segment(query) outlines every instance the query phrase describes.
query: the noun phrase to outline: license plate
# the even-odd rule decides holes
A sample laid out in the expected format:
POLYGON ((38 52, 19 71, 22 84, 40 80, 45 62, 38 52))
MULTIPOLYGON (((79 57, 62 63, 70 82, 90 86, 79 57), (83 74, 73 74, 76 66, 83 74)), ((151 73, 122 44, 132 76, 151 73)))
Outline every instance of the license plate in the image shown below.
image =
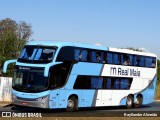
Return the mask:
POLYGON ((23 105, 29 105, 29 103, 27 102, 22 102, 23 105))

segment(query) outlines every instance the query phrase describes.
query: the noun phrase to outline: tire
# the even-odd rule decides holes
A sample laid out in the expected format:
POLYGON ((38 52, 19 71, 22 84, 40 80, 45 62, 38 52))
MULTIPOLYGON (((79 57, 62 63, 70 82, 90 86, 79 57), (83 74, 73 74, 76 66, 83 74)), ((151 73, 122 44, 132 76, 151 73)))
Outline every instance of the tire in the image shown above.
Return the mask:
POLYGON ((75 96, 73 96, 69 98, 67 102, 67 107, 66 111, 71 112, 78 110, 78 101, 75 96))
POLYGON ((133 96, 132 95, 128 95, 127 97, 126 104, 126 108, 129 109, 133 108, 134 102, 133 96))
POLYGON ((135 104, 134 105, 135 108, 138 108, 142 106, 142 104, 143 98, 141 96, 137 96, 136 98, 137 100, 135 104))

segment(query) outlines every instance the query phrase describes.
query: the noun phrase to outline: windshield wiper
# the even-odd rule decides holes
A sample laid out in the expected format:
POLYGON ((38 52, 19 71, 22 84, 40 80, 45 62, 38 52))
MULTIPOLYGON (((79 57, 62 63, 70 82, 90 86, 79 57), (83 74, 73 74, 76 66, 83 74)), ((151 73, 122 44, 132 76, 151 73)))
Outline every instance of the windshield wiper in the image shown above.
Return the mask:
POLYGON ((35 87, 28 87, 27 86, 28 90, 35 91, 42 91, 42 89, 35 87))
POLYGON ((24 85, 15 85, 14 84, 13 89, 15 89, 19 91, 26 91, 27 89, 28 88, 24 85))

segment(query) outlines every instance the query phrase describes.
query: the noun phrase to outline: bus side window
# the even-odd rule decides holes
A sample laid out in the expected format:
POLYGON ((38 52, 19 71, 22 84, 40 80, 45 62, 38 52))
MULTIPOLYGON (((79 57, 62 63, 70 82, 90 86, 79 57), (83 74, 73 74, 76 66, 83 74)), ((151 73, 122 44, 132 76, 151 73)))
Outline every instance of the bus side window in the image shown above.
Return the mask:
POLYGON ((139 62, 137 56, 134 55, 133 58, 133 65, 135 66, 139 66, 139 62))
POLYGON ((117 53, 114 53, 113 56, 113 63, 115 64, 119 64, 119 58, 117 53))
POLYGON ((97 52, 93 51, 91 53, 91 62, 96 62, 96 53, 97 52))
POLYGON ((122 54, 121 57, 121 64, 126 65, 130 65, 130 56, 127 54, 122 54))
POLYGON ((57 58, 56 62, 57 61, 73 61, 75 58, 75 49, 72 47, 62 47, 59 52, 57 58))
POLYGON ((101 63, 103 63, 104 56, 103 53, 104 52, 98 51, 96 53, 96 62, 101 63))
POLYGON ((101 59, 100 62, 103 63, 104 63, 104 54, 105 53, 101 52, 101 57, 100 55, 101 59))
POLYGON ((120 80, 117 78, 115 78, 114 81, 114 89, 120 89, 120 80))
POLYGON ((145 61, 143 60, 145 60, 143 56, 139 56, 139 66, 144 67, 144 65, 145 61))
POLYGON ((133 55, 129 55, 130 63, 130 65, 133 65, 133 55))
POLYGON ((103 79, 103 89, 111 89, 111 78, 107 78, 109 77, 103 79))
POLYGON ((91 77, 83 76, 78 76, 76 80, 73 88, 76 89, 90 89, 91 87, 91 77))
POLYGON ((107 61, 108 59, 107 63, 110 64, 114 63, 113 62, 112 55, 113 57, 112 53, 107 53, 107 61))
POLYGON ((152 63, 151 67, 156 67, 156 58, 152 58, 152 63))
POLYGON ((82 61, 87 61, 87 54, 88 54, 87 50, 82 50, 82 61))
POLYGON ((151 67, 152 65, 152 58, 148 57, 146 57, 145 60, 145 67, 151 67))
POLYGON ((91 77, 91 89, 101 89, 102 88, 102 84, 103 78, 95 77, 91 77))
POLYGON ((121 79, 120 85, 120 89, 129 89, 129 79, 121 79))
POLYGON ((108 63, 107 53, 106 52, 102 53, 104 54, 104 59, 103 63, 108 63))
POLYGON ((87 57, 87 62, 91 62, 92 56, 91 57, 92 51, 90 50, 88 50, 87 57))
POLYGON ((75 49, 74 56, 75 56, 75 60, 78 61, 79 61, 80 57, 80 49, 75 49))

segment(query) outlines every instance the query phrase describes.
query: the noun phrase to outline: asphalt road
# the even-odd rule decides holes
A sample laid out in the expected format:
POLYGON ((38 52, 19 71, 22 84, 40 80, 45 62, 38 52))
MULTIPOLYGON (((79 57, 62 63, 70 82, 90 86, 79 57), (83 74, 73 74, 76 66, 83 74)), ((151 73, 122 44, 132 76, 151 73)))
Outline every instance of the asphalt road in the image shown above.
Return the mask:
POLYGON ((115 107, 107 107, 89 108, 82 108, 75 112, 66 112, 65 109, 58 109, 54 110, 42 109, 33 108, 23 107, 19 108, 12 106, 0 107, 0 112, 2 116, 2 112, 11 112, 15 117, 15 114, 19 113, 19 115, 23 114, 24 116, 24 113, 27 114, 33 113, 35 116, 37 112, 38 114, 36 115, 39 115, 43 117, 113 117, 111 116, 117 117, 121 116, 119 117, 127 116, 125 117, 134 116, 144 115, 151 116, 156 116, 160 117, 160 101, 159 101, 143 106, 140 108, 126 109, 125 106, 115 107))

